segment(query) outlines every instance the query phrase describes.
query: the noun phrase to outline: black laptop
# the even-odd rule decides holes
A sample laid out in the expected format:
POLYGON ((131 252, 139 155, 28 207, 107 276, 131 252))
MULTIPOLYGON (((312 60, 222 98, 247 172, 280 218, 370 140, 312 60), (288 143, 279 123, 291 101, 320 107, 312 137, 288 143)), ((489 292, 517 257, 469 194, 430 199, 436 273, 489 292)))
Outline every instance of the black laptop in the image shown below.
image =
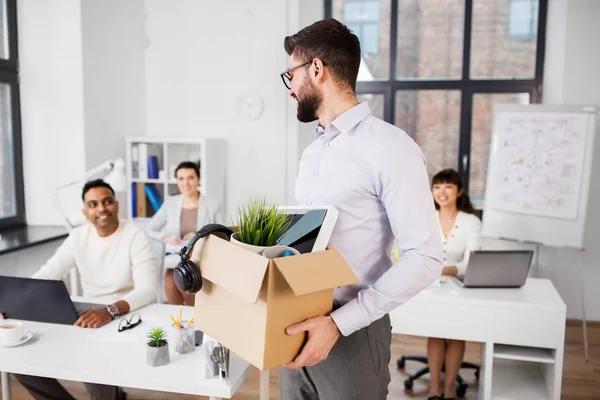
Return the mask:
POLYGON ((6 318, 58 324, 74 324, 82 312, 88 309, 103 307, 104 305, 98 304, 73 302, 63 281, 0 276, 0 313, 6 318))

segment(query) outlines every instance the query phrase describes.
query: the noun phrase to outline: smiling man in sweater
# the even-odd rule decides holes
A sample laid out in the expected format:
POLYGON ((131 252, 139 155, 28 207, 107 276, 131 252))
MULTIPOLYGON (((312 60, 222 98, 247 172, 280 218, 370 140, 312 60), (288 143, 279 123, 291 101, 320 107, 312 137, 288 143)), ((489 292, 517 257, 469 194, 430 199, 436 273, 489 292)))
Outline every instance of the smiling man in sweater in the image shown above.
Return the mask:
MULTIPOLYGON (((101 180, 86 182, 82 192, 84 207, 83 212, 89 223, 74 229, 52 257, 31 278, 61 280, 66 276, 71 268, 76 267, 80 275, 84 299, 112 303, 108 306, 85 311, 74 324, 84 328, 98 328, 108 323, 120 315, 128 313, 155 301, 158 287, 158 265, 153 253, 150 239, 146 233, 129 221, 118 219, 118 206, 112 186, 101 180)), ((21 375, 14 375, 36 400, 62 399, 69 400, 74 398, 54 379, 21 375)), ((126 398, 124 392, 117 387, 85 383, 93 400, 118 400, 126 398)))

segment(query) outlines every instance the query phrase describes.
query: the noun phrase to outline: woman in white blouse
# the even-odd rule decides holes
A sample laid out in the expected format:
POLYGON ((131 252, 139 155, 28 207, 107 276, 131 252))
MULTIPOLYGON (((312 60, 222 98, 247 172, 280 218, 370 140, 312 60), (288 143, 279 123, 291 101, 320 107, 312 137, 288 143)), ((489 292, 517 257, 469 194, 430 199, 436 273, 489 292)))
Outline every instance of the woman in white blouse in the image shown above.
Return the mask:
MULTIPOLYGON (((209 223, 222 223, 221 208, 219 203, 201 194, 198 189, 200 182, 200 173, 198 165, 192 162, 186 161, 178 165, 175 172, 175 176, 180 194, 166 198, 164 203, 159 210, 152 218, 147 226, 150 236, 161 240, 170 245, 181 246, 194 235, 194 233, 209 223)), ((176 287, 173 277, 173 269, 166 269, 164 286, 166 298, 169 304, 188 305, 194 305, 194 296, 183 293, 176 287)))
MULTIPOLYGON (((445 169, 435 175, 432 179, 432 191, 436 208, 438 212, 443 249, 443 267, 442 275, 463 275, 466 270, 471 251, 480 249, 480 233, 481 223, 475 212, 468 195, 464 191, 462 179, 458 173, 451 169, 445 169)), ((430 372, 430 395, 429 400, 453 399, 454 394, 454 383, 458 374, 465 352, 465 341, 440 338, 429 338, 427 349, 428 364, 430 372), (440 377, 443 365, 445 365, 445 384, 442 392, 440 377)))

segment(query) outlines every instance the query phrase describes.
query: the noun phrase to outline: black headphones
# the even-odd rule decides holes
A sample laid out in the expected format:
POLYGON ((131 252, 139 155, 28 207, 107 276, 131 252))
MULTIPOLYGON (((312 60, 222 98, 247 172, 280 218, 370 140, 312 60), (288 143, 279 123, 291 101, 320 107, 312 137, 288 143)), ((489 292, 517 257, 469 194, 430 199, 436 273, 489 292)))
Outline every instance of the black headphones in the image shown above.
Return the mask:
POLYGON ((198 240, 212 234, 216 234, 224 239, 229 240, 234 231, 223 225, 217 224, 208 224, 201 228, 182 248, 179 252, 180 260, 174 271, 174 280, 177 287, 180 291, 190 294, 194 294, 201 290, 202 286, 202 278, 200 270, 193 261, 189 259, 195 244, 198 240))

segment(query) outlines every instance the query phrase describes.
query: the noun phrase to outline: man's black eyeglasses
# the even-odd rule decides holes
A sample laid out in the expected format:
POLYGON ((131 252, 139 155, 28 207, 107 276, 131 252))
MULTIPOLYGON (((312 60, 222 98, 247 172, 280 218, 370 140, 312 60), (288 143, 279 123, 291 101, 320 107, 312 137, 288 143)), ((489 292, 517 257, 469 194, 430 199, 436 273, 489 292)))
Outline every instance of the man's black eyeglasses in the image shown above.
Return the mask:
POLYGON ((135 313, 129 318, 124 318, 120 320, 118 328, 118 332, 121 332, 130 329, 132 329, 140 324, 142 321, 141 317, 139 313, 135 313))
POLYGON ((293 77, 289 74, 289 73, 297 69, 307 65, 313 62, 313 60, 309 60, 304 63, 288 69, 280 74, 281 77, 284 84, 289 91, 291 88, 291 82, 293 77))

